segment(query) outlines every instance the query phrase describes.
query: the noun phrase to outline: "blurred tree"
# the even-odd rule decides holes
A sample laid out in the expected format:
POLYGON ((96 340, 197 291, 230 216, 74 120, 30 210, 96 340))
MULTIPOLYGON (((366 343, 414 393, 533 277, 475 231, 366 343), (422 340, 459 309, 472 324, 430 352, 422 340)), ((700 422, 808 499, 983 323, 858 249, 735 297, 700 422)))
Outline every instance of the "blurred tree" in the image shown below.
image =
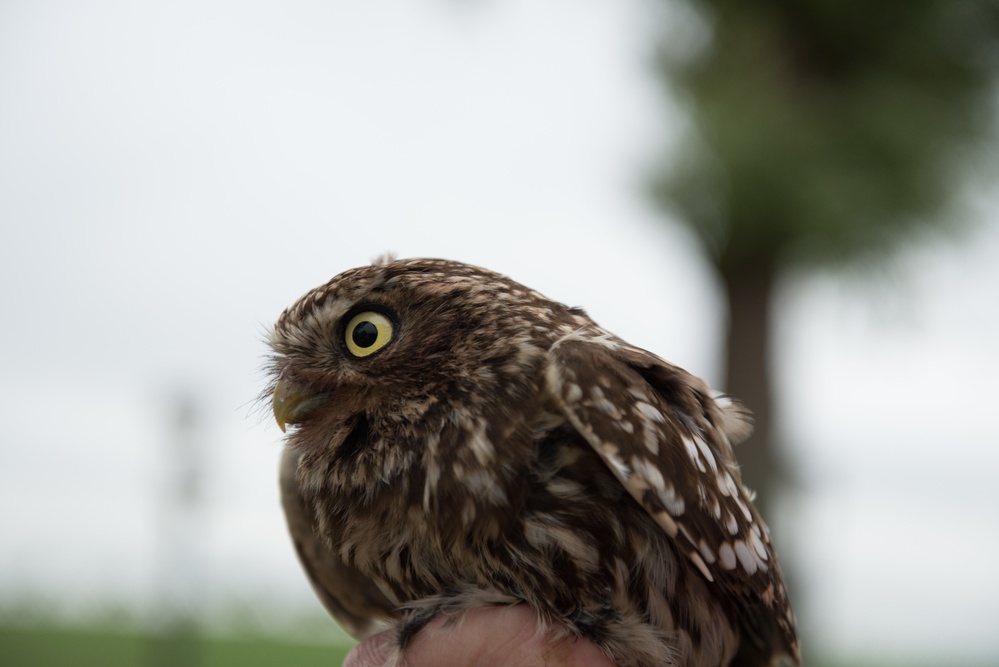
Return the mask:
POLYGON ((921 229, 949 226, 944 210, 962 167, 993 130, 992 99, 998 66, 999 4, 993 0, 883 0, 875 4, 829 0, 689 0, 693 14, 702 18, 706 38, 700 48, 678 53, 673 42, 665 39, 658 63, 661 76, 691 105, 698 136, 691 136, 677 159, 656 174, 652 192, 659 203, 679 216, 703 242, 727 292, 729 309, 726 391, 744 400, 756 415, 756 434, 739 450, 746 484, 758 490, 764 514, 785 473, 775 452, 771 379, 771 312, 776 282, 787 269, 883 257, 883 253, 921 229))

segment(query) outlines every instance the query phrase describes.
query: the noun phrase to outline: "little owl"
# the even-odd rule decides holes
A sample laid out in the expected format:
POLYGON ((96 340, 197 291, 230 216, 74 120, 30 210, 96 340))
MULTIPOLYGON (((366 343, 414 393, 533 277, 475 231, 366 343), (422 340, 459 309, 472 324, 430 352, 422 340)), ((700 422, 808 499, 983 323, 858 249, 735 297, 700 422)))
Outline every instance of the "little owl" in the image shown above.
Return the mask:
POLYGON ((316 592, 331 614, 358 639, 393 627, 398 650, 432 618, 477 606, 523 604, 533 610, 544 633, 590 639, 620 667, 762 665, 800 661, 794 620, 770 536, 742 482, 732 446, 750 434, 749 418, 742 408, 681 369, 599 327, 581 309, 566 307, 499 274, 449 260, 386 260, 345 272, 304 295, 281 315, 270 336, 273 412, 282 431, 289 426, 281 473, 282 498, 294 545, 316 592))

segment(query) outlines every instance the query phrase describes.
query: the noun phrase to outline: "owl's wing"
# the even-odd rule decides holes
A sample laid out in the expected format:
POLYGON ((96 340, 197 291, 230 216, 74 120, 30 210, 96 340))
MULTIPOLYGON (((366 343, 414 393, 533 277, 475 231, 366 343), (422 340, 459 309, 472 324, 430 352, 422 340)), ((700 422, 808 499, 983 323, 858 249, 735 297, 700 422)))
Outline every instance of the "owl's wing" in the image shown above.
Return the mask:
POLYGON ((708 581, 715 583, 740 611, 740 621, 762 651, 782 646, 796 660, 798 653, 795 625, 768 530, 752 504, 750 493, 743 486, 731 445, 747 437, 751 430, 747 412, 727 399, 714 399, 706 385, 699 379, 649 353, 601 331, 580 330, 553 345, 545 378, 549 391, 571 425, 589 443, 625 487, 708 581))
POLYGON ((361 640, 389 627, 388 621, 392 616, 393 607, 372 581, 355 568, 345 563, 331 551, 317 534, 314 518, 303 499, 296 474, 300 455, 292 449, 286 448, 282 457, 280 471, 281 498, 289 529, 297 554, 319 599, 338 623, 354 637, 361 640))

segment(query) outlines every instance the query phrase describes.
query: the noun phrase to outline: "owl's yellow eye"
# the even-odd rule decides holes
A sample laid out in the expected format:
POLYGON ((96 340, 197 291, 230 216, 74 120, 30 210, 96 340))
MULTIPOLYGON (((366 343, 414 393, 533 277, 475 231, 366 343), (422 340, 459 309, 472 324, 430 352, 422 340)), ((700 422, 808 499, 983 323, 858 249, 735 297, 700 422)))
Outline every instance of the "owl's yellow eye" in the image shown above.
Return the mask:
POLYGON ((364 311, 354 316, 349 322, 345 331, 345 342, 350 353, 357 357, 366 357, 381 349, 390 342, 393 336, 394 327, 390 319, 383 314, 375 311, 364 311))

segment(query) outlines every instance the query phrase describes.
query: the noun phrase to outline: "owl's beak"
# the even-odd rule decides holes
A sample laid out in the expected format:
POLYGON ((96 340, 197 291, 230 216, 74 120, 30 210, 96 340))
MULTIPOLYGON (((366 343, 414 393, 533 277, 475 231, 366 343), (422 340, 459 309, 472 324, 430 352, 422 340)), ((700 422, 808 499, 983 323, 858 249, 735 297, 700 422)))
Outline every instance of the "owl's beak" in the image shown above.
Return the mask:
POLYGON ((274 390, 272 401, 272 407, 275 418, 280 429, 285 433, 287 424, 298 424, 317 408, 327 403, 329 399, 329 394, 310 390, 310 388, 287 378, 282 374, 274 390))

